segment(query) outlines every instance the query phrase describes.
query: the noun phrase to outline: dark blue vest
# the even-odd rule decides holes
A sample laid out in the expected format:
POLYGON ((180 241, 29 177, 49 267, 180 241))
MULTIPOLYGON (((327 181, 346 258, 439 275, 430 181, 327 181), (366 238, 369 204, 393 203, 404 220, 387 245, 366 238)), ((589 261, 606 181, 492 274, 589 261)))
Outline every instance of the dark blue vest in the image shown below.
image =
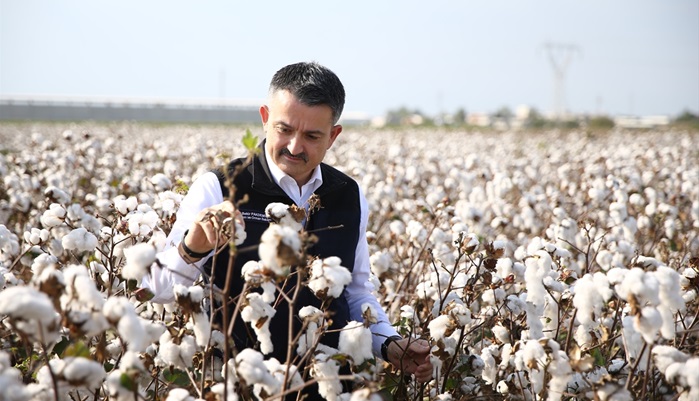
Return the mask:
MULTIPOLYGON (((342 260, 342 265, 353 271, 361 216, 358 184, 340 171, 321 163, 323 183, 314 193, 320 198, 320 209, 312 213, 306 224, 306 231, 314 233, 318 239, 317 243, 309 250, 309 254, 321 258, 336 256, 342 260)), ((238 206, 245 219, 246 241, 239 246, 231 277, 231 305, 228 310, 234 310, 243 287, 244 280, 241 276, 241 268, 249 260, 259 260, 257 248, 261 236, 270 223, 264 219, 266 205, 276 202, 290 205, 294 203, 273 180, 266 162, 263 144, 259 155, 246 165, 244 159, 238 159, 231 162, 225 170, 232 174, 237 168, 239 172, 233 178, 235 188, 234 204, 245 198, 248 199, 238 206)), ((270 324, 274 349, 268 357, 274 357, 282 362, 286 360, 288 337, 289 311, 287 302, 281 298, 276 307, 276 314, 270 324)), ((332 323, 330 330, 341 329, 350 319, 348 304, 344 292, 341 297, 332 301, 328 310, 332 313, 332 323)), ((238 316, 233 333, 234 341, 238 350, 257 346, 254 332, 238 316)), ((302 327, 302 322, 298 317, 299 309, 310 304, 321 309, 322 302, 304 285, 300 293, 300 301, 294 307, 293 326, 294 337, 302 327)), ((227 249, 218 255, 213 280, 220 289, 224 287, 229 260, 229 254, 227 249)), ((337 348, 340 333, 332 332, 321 337, 321 343, 337 348)), ((296 283, 297 274, 291 274, 283 290, 292 297, 296 283)), ((225 200, 230 196, 226 184, 224 168, 215 171, 219 177, 225 200)), ((294 348, 292 355, 297 358, 294 348)))

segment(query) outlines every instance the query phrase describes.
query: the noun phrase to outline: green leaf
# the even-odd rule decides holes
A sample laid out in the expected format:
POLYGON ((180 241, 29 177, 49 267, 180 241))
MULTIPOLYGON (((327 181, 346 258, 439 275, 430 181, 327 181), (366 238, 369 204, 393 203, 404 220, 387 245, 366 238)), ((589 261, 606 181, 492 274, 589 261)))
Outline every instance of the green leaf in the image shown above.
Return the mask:
POLYGON ((590 351, 590 354, 594 357, 596 366, 606 366, 606 362, 604 357, 602 353, 599 348, 595 348, 590 351))
POLYGON ((462 383, 462 379, 448 378, 446 382, 446 389, 448 389, 450 390, 458 388, 461 384, 462 383))
POLYGON ((258 144, 258 137, 253 135, 251 131, 248 129, 246 129, 246 132, 242 139, 242 142, 245 147, 248 151, 255 152, 257 148, 258 144))
POLYGON ((183 181, 179 179, 177 179, 175 183, 174 190, 177 193, 185 195, 189 190, 189 186, 183 181))
POLYGON ((120 377, 120 382, 121 386, 129 390, 130 391, 136 391, 137 387, 137 385, 135 381, 134 381, 132 377, 125 373, 122 373, 120 377))
POLYGON ((136 290, 138 287, 139 282, 137 280, 133 279, 130 279, 126 281, 126 284, 127 290, 132 292, 136 290))
POLYGON ((78 341, 66 347, 63 357, 79 357, 90 358, 90 351, 86 344, 82 341, 78 341))
POLYGON ((168 382, 176 385, 182 387, 187 387, 190 383, 189 379, 186 373, 180 370, 174 369, 167 369, 163 371, 163 378, 168 382))
POLYGON ((54 346, 53 351, 56 355, 62 356, 70 344, 70 339, 67 337, 62 337, 61 341, 60 341, 54 346))
POLYGON ((144 288, 140 288, 134 292, 134 294, 136 298, 139 302, 144 302, 149 301, 154 297, 154 293, 149 290, 150 289, 144 288))
MULTIPOLYGON (((33 354, 18 361, 17 362, 14 367, 19 370, 24 374, 28 373, 30 368, 34 363, 40 359, 40 355, 38 354, 33 354)), ((32 374, 34 375, 37 373, 35 372, 32 374)))

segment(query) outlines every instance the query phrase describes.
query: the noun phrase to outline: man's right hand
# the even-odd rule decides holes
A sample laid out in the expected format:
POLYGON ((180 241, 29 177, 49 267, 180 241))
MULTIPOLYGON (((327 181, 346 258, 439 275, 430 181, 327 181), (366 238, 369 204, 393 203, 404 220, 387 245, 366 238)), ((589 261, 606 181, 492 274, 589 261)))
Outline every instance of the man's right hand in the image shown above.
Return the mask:
POLYGON ((198 253, 206 253, 227 243, 230 239, 226 234, 226 230, 222 229, 227 218, 233 217, 242 225, 244 226, 242 215, 233 205, 228 199, 221 203, 202 210, 198 213, 187 234, 183 240, 185 245, 192 251, 198 253))

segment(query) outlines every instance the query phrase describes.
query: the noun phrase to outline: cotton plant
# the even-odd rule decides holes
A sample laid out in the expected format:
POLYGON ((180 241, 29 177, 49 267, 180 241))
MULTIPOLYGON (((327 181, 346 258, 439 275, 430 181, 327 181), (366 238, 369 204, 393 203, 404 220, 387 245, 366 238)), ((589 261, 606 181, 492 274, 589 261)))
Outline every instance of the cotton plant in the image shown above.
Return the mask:
POLYGON ((62 272, 63 284, 64 291, 60 298, 61 307, 65 314, 67 325, 74 331, 83 334, 88 337, 95 336, 103 332, 109 327, 109 323, 103 311, 104 306, 106 301, 104 295, 96 288, 94 280, 84 266, 76 265, 67 266, 62 272))
POLYGON ((693 400, 699 398, 699 357, 689 355, 678 350, 673 347, 664 345, 653 347, 652 356, 655 365, 664 377, 666 381, 682 389, 678 400, 693 400))
POLYGON ((205 293, 203 287, 196 285, 188 287, 178 284, 174 287, 174 291, 176 301, 182 309, 185 317, 188 317, 194 333, 197 345, 203 348, 209 344, 211 333, 211 327, 208 315, 203 308, 202 303, 205 298, 205 293))
MULTIPOLYGON (((436 148, 429 135, 421 132, 346 132, 347 140, 336 143, 326 158, 357 178, 367 198, 370 214, 368 239, 375 291, 402 335, 428 338, 432 321, 446 321, 447 308, 460 302, 471 312, 471 322, 451 334, 462 340, 453 357, 431 355, 441 377, 424 386, 422 396, 434 400, 483 398, 556 399, 571 369, 565 392, 581 399, 692 399, 693 345, 696 341, 697 273, 699 199, 695 136, 681 131, 626 132, 618 129, 610 136, 548 131, 524 136, 518 133, 449 132, 438 128, 440 136, 454 146, 436 148), (531 365, 544 370, 543 382, 521 351, 544 357, 531 365), (486 251, 496 241, 505 241, 502 257, 486 251), (365 135, 372 135, 371 146, 363 146, 365 135), (543 251, 552 261, 543 267, 543 251), (514 361, 521 357, 521 370, 514 361)), ((229 143, 230 128, 151 127, 129 124, 106 127, 87 123, 67 126, 10 126, 11 140, 19 152, 0 153, 0 295, 10 290, 2 306, 3 351, 10 354, 24 377, 35 377, 46 361, 69 357, 59 351, 67 344, 86 343, 94 353, 87 360, 102 354, 107 362, 102 385, 92 389, 74 388, 59 378, 62 395, 129 400, 156 390, 150 383, 158 377, 157 397, 201 398, 199 382, 172 380, 192 374, 212 379, 212 391, 219 399, 238 400, 241 387, 233 373, 234 359, 206 365, 182 363, 184 355, 198 361, 204 350, 195 331, 198 327, 179 304, 159 305, 134 299, 129 279, 147 271, 148 258, 125 256, 141 242, 159 250, 174 221, 174 214, 189 183, 218 163, 219 148, 210 143, 229 143), (33 315, 52 308, 46 331, 37 330, 45 316, 33 315), (17 350, 33 349, 40 359, 33 363, 17 350), (27 288, 26 294, 14 293, 14 287, 27 288), (144 340, 133 339, 137 330, 144 340)), ((325 377, 323 391, 329 399, 371 398, 381 385, 382 374, 362 376, 369 390, 343 394, 336 373, 338 350, 323 348, 316 339, 327 327, 326 312, 305 311, 304 334, 294 355, 310 353, 308 365, 325 377)), ((289 232, 272 234, 267 258, 275 262, 286 239, 295 259, 285 263, 312 272, 302 252, 306 239, 286 213, 274 226, 293 226, 289 232)), ((276 274, 259 262, 244 269, 249 287, 261 286, 265 304, 277 298, 276 274)), ((12 396, 54 400, 53 383, 45 371, 26 386, 13 379, 12 396)), ((209 346, 224 349, 221 332, 212 327, 209 346)), ((278 366, 269 359, 264 367, 272 378, 278 366)), ((401 388, 414 397, 421 389, 410 384, 401 388)), ((206 296, 198 304, 207 313, 213 308, 206 296)), ((0 368, 0 377, 17 377, 14 371, 0 368)), ((275 214, 288 212, 288 207, 275 205, 275 214)))
POLYGON ((18 333, 43 346, 51 345, 59 338, 61 330, 60 317, 56 311, 53 302, 46 294, 28 286, 19 285, 3 289, 0 293, 0 315, 8 317, 2 324, 9 326, 18 333))
POLYGON ((313 306, 308 305, 303 307, 299 310, 298 317, 303 320, 305 329, 301 334, 296 350, 296 351, 299 356, 303 356, 308 352, 313 350, 319 345, 318 341, 322 332, 320 329, 324 327, 327 323, 324 312, 321 310, 313 306))
POLYGON ((147 377, 148 373, 137 352, 128 351, 120 358, 119 368, 111 371, 107 376, 104 382, 105 393, 112 399, 120 401, 129 401, 139 397, 145 397, 144 387, 139 385, 143 377, 147 377))
POLYGON ((10 356, 10 354, 4 351, 0 351, 0 387, 5 392, 5 396, 8 401, 22 401, 29 400, 32 394, 24 384, 22 378, 22 374, 20 370, 12 366, 10 356))
POLYGON ((37 386, 33 390, 35 393, 33 399, 42 400, 70 400, 78 394, 94 394, 99 392, 99 389, 106 375, 103 367, 99 362, 82 357, 68 357, 60 359, 52 359, 37 371, 37 386))

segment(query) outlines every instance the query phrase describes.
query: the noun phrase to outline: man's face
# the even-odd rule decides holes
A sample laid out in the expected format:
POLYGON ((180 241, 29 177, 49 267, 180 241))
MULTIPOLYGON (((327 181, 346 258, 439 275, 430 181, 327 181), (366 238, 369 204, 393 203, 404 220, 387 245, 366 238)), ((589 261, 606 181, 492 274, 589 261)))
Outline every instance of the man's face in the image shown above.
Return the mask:
POLYGON ((303 104, 288 91, 282 90, 270 95, 269 104, 261 107, 260 112, 264 129, 266 133, 266 151, 276 165, 285 173, 295 179, 299 186, 304 185, 310 178, 314 169, 322 162, 326 152, 343 129, 340 125, 333 125, 333 119, 331 107, 324 105, 310 106, 303 104))

